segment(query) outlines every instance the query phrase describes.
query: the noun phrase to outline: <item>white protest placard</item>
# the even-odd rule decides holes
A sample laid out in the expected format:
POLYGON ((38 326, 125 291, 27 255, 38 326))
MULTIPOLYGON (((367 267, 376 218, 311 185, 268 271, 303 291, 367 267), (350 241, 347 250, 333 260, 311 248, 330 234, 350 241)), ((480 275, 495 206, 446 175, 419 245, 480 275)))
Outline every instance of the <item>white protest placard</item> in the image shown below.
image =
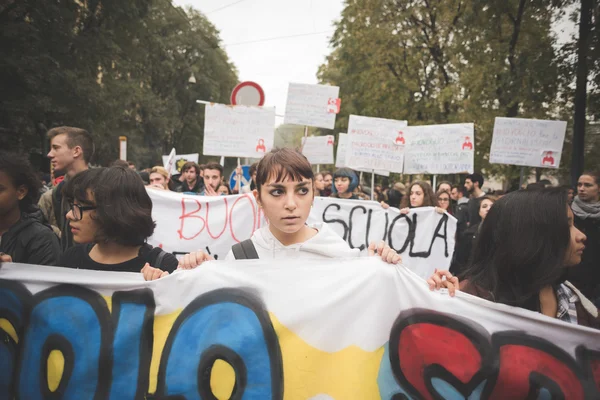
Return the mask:
POLYGON ((402 121, 378 118, 350 115, 348 127, 348 132, 346 152, 346 163, 348 167, 356 169, 382 170, 399 173, 403 173, 404 155, 404 146, 402 142, 397 142, 398 134, 407 125, 407 121, 402 121))
MULTIPOLYGON (((400 215, 398 209, 392 208, 384 210, 378 202, 316 197, 308 223, 328 223, 350 246, 365 252, 370 242, 379 242, 383 240, 402 255, 405 265, 422 277, 429 277, 435 268, 448 270, 453 254, 455 241, 456 219, 448 214, 438 214, 433 207, 411 209, 408 215, 400 215)), ((251 194, 236 196, 195 196, 158 190, 148 189, 153 205, 152 216, 157 225, 153 235, 147 242, 179 255, 198 250, 208 251, 216 259, 223 259, 234 244, 250 238, 255 231, 267 225, 264 215, 251 194)))
MULTIPOLYGON (((336 161, 335 166, 338 168, 342 168, 347 167, 346 163, 347 133, 338 133, 338 145, 336 155, 336 161)), ((391 174, 387 171, 375 170, 375 174, 383 176, 388 176, 391 174)), ((371 173, 374 171, 371 169, 358 168, 357 171, 371 173)))
POLYGON ((403 129, 399 134, 397 140, 403 140, 405 144, 404 155, 404 174, 441 174, 474 173, 474 124, 470 123, 456 124, 431 125, 423 126, 411 126, 403 129))
POLYGON ((336 115, 339 110, 339 87, 334 86, 306 84, 290 83, 288 88, 288 92, 284 120, 284 124, 292 124, 334 129, 336 115))
MULTIPOLYGON (((181 173, 181 169, 186 162, 193 162, 198 163, 199 157, 199 153, 194 153, 192 154, 183 154, 175 155, 173 159, 174 160, 171 164, 171 168, 170 175, 176 175, 181 173)), ((169 159, 171 155, 163 155, 162 157, 163 165, 167 168, 169 164, 169 159)), ((174 148, 171 152, 173 153, 174 148)))
POLYGON ((203 155, 230 157, 241 157, 260 158, 273 148, 275 119, 275 109, 271 108, 244 106, 231 106, 219 104, 206 104, 203 150, 203 155))
POLYGON ((566 130, 567 123, 563 121, 557 121, 496 117, 490 153, 490 163, 536 167, 553 168, 557 169, 559 167, 566 130))
POLYGON ((172 174, 173 168, 175 164, 176 150, 177 149, 173 148, 172 149, 170 153, 167 157, 167 161, 165 162, 164 163, 164 167, 167 172, 168 172, 169 178, 172 174))
POLYGON ((445 291, 431 291, 426 282, 401 265, 387 265, 378 257, 352 258, 226 261, 210 261, 192 270, 181 270, 153 282, 145 282, 140 273, 97 271, 5 263, 0 270, 1 360, 0 389, 4 399, 229 399, 303 399, 320 400, 343 399, 485 399, 600 399, 600 332, 526 310, 490 302, 458 291, 452 299, 445 291))
POLYGON ((302 153, 312 165, 323 164, 334 164, 334 158, 333 154, 334 144, 334 135, 328 135, 326 136, 317 136, 303 137, 302 142, 302 153))

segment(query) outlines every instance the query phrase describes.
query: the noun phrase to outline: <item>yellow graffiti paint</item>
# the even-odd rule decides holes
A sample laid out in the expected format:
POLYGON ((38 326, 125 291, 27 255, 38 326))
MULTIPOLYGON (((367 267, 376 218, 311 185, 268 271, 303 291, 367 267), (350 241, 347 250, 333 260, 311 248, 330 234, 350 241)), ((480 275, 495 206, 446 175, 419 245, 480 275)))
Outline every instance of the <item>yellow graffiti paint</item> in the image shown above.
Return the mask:
POLYGON ((213 365, 211 373, 210 385, 213 395, 219 400, 226 400, 231 398, 236 381, 235 371, 231 365, 225 361, 217 359, 213 365))
POLYGON ((383 347, 373 352, 364 351, 356 346, 352 346, 335 353, 324 352, 309 345, 278 321, 274 314, 269 315, 279 339, 283 361, 284 389, 284 400, 305 400, 323 393, 334 399, 380 399, 377 379, 380 365, 384 352, 383 347))
POLYGON ((7 319, 1 318, 0 319, 0 328, 4 331, 18 344, 19 340, 18 336, 14 327, 7 319))
POLYGON ((63 353, 59 350, 52 350, 49 355, 47 361, 47 368, 48 374, 47 378, 49 390, 52 392, 55 392, 59 386, 63 375, 64 369, 65 361, 63 353))
POLYGON ((153 332, 154 338, 152 358, 150 367, 149 388, 149 393, 155 393, 157 386, 157 379, 161 356, 167 339, 171 329, 175 321, 181 312, 181 309, 173 313, 164 315, 155 315, 153 332))

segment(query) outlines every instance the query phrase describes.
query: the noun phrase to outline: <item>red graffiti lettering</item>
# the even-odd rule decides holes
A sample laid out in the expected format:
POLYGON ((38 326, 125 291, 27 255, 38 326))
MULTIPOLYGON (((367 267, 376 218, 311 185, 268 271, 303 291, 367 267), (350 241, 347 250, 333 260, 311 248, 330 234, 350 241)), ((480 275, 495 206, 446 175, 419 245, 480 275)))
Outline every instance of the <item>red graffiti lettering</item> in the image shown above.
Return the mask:
POLYGON ((223 228, 219 234, 215 236, 212 233, 210 229, 209 218, 209 211, 210 203, 206 202, 206 225, 207 231, 209 235, 212 239, 216 239, 220 238, 225 231, 227 227, 228 219, 228 203, 226 198, 223 199, 225 206, 225 218, 223 228))
POLYGON ((256 214, 257 216, 256 210, 253 199, 247 194, 237 198, 233 204, 229 213, 230 227, 231 237, 237 242, 241 242, 236 236, 234 232, 233 225, 233 219, 232 215, 236 206, 240 200, 244 199, 248 200, 249 203, 252 208, 252 217, 253 219, 251 235, 255 232, 256 228, 256 214))
POLYGON ((184 197, 181 201, 182 210, 182 214, 179 218, 181 222, 180 225, 180 229, 177 231, 180 239, 188 240, 192 240, 201 234, 206 225, 206 221, 202 216, 196 215, 201 209, 201 203, 194 199, 187 199, 184 197), (198 219, 202 222, 202 226, 194 235, 190 237, 184 236, 184 230, 185 220, 189 218, 194 218, 198 219), (186 200, 193 200, 197 205, 197 209, 191 212, 186 213, 186 200))

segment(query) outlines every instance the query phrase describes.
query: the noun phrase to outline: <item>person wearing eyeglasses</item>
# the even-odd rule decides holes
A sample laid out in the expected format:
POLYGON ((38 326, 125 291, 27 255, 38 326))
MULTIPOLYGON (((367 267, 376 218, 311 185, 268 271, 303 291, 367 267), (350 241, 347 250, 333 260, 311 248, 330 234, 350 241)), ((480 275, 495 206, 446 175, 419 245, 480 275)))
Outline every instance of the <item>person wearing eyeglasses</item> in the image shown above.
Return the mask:
POLYGON ((135 171, 121 167, 91 169, 75 175, 66 185, 64 195, 70 205, 70 209, 66 216, 74 241, 77 245, 65 251, 59 262, 59 266, 82 269, 131 272, 139 273, 147 264, 165 271, 173 272, 179 263, 174 255, 165 252, 146 243, 147 239, 154 233, 155 224, 151 217, 152 209, 152 202, 141 180, 135 171))
POLYGON ((452 210, 450 206, 451 202, 451 199, 450 192, 446 190, 439 190, 436 194, 437 202, 437 206, 450 214, 452 214, 452 210))
POLYGON ((11 262, 47 265, 57 265, 61 252, 59 239, 50 226, 44 222, 43 214, 37 206, 40 195, 41 183, 29 162, 24 158, 15 154, 0 150, 0 262, 11 262))

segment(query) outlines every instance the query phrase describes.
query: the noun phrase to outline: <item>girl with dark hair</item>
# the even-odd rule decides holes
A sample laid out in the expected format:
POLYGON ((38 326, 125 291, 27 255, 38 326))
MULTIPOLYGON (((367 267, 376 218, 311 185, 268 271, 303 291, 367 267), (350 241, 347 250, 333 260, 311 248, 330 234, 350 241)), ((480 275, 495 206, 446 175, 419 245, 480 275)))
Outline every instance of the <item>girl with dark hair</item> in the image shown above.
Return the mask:
POLYGON ((438 271, 427 281, 431 289, 445 287, 453 294, 458 287, 463 291, 488 300, 534 311, 568 322, 600 329, 600 320, 597 307, 590 301, 572 284, 565 280, 566 269, 580 263, 585 246, 586 236, 573 224, 573 214, 567 203, 567 193, 559 187, 533 191, 523 190, 506 195, 495 203, 482 224, 472 257, 460 279, 446 271, 438 271))
POLYGON ((74 241, 77 245, 67 250, 61 258, 59 265, 72 268, 111 271, 138 272, 146 265, 152 265, 171 272, 177 268, 178 261, 173 255, 151 246, 145 242, 154 232, 155 224, 151 217, 152 203, 142 182, 137 173, 129 168, 113 167, 87 170, 76 175, 66 183, 64 195, 71 206, 67 216, 74 241))
POLYGON ((595 303, 597 307, 600 307, 600 172, 586 172, 579 177, 577 185, 577 195, 574 199, 571 206, 575 218, 574 220, 575 226, 583 232, 587 237, 587 244, 586 249, 583 254, 581 264, 574 268, 569 270, 568 278, 587 296, 595 303))
MULTIPOLYGON (((306 224, 314 199, 314 176, 311 165, 303 154, 293 149, 285 148, 272 150, 261 159, 257 169, 256 188, 254 195, 259 206, 270 223, 255 232, 251 238, 235 245, 227 256, 225 260, 248 259, 324 259, 350 257, 360 257, 360 251, 352 248, 331 228, 326 223, 306 224)), ((382 242, 378 244, 372 242, 368 249, 369 255, 379 255, 386 262, 396 264, 401 263, 401 256, 382 242)), ((192 269, 213 258, 199 250, 184 256, 179 265, 179 269, 192 269)), ((146 268, 143 275, 147 281, 163 277, 165 273, 156 268, 146 268)))
POLYGON ((408 214, 412 208, 425 207, 435 207, 438 213, 444 213, 443 209, 437 207, 437 202, 433 191, 429 183, 422 181, 414 181, 409 187, 408 192, 408 196, 404 196, 401 204, 400 214, 408 214))
POLYGON ((333 175, 334 185, 333 183, 331 197, 343 199, 351 199, 356 200, 360 198, 354 193, 359 184, 357 174, 353 170, 349 168, 339 168, 333 175))
POLYGON ((315 192, 315 196, 321 196, 325 189, 325 184, 324 180, 323 175, 322 173, 317 173, 314 178, 315 182, 315 189, 314 187, 315 192))
POLYGON ((451 206, 451 198, 450 191, 444 190, 438 190, 437 194, 436 192, 437 206, 439 207, 450 214, 452 214, 450 204, 451 206))
POLYGON ((0 151, 0 262, 11 262, 47 265, 57 265, 61 253, 60 244, 58 238, 49 225, 45 224, 43 215, 37 206, 40 195, 41 183, 29 162, 25 159, 12 153, 0 151))

